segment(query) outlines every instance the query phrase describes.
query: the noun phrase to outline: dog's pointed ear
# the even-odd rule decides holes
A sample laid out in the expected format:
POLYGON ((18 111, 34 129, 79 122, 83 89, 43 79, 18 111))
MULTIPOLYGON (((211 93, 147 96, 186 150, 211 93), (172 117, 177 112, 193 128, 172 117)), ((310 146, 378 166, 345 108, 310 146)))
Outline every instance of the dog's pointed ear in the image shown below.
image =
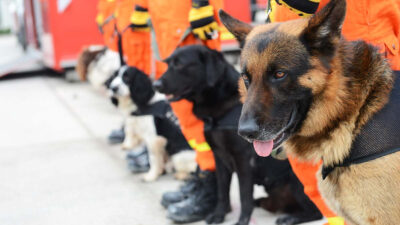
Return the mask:
POLYGON ((203 58, 206 69, 206 81, 208 86, 211 87, 215 86, 215 85, 223 74, 226 68, 225 67, 225 63, 221 63, 224 59, 222 54, 220 52, 213 50, 206 48, 208 47, 203 47, 205 51, 202 51, 202 58, 203 58))
POLYGON ((219 10, 219 16, 222 22, 225 26, 236 38, 240 43, 241 46, 243 46, 247 35, 253 28, 252 26, 246 23, 234 18, 223 10, 221 10, 223 9, 219 10))
POLYGON ((305 28, 300 36, 311 53, 321 56, 331 58, 335 51, 335 47, 340 40, 342 27, 346 12, 346 0, 331 0, 323 9, 311 17, 306 28, 305 28))

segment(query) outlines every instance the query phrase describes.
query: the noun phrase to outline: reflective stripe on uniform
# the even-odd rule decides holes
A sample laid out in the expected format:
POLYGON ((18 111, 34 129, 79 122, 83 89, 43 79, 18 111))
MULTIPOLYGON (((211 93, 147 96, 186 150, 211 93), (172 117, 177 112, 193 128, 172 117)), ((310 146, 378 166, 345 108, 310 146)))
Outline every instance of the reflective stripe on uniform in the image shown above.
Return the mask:
POLYGON ((207 142, 203 142, 198 144, 195 139, 190 139, 192 140, 188 140, 190 141, 188 142, 191 147, 197 151, 200 152, 210 151, 211 149, 207 142))
POLYGON ((329 217, 328 219, 327 217, 328 223, 330 225, 344 225, 345 223, 343 218, 341 217, 329 217))

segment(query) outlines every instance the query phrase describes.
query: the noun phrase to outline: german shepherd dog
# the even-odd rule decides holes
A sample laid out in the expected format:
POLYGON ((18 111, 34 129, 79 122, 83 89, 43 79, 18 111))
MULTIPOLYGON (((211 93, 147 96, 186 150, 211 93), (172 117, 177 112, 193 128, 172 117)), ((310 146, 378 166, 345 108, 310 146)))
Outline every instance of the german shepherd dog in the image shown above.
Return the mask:
POLYGON ((261 205, 269 211, 284 211, 292 214, 277 219, 277 224, 295 224, 320 219, 322 216, 316 207, 304 193, 302 185, 292 171, 288 162, 275 159, 271 157, 261 158, 256 155, 251 144, 237 134, 238 123, 242 107, 238 90, 238 82, 240 75, 230 64, 226 62, 222 54, 218 52, 199 45, 193 45, 177 49, 169 58, 165 60, 168 64, 168 69, 159 80, 153 83, 155 89, 165 94, 171 100, 185 99, 193 102, 193 112, 200 119, 204 121, 205 138, 210 145, 215 157, 218 187, 218 203, 213 213, 206 218, 206 223, 221 223, 224 219, 225 214, 230 210, 229 189, 233 171, 237 172, 239 180, 241 207, 241 214, 237 224, 248 225, 253 208, 253 185, 256 183, 264 186, 268 194, 268 198, 263 200, 261 205))
POLYGON ((318 174, 320 191, 330 207, 350 225, 394 225, 400 223, 400 132, 400 95, 399 82, 387 63, 375 48, 362 41, 348 42, 341 35, 341 28, 344 20, 346 8, 346 0, 332 0, 327 6, 310 18, 300 19, 282 23, 272 23, 254 27, 233 18, 224 12, 220 11, 221 20, 242 44, 241 62, 242 76, 240 87, 243 96, 244 104, 239 123, 239 134, 252 143, 259 155, 266 156, 283 146, 284 150, 302 160, 323 160, 322 171, 318 174))

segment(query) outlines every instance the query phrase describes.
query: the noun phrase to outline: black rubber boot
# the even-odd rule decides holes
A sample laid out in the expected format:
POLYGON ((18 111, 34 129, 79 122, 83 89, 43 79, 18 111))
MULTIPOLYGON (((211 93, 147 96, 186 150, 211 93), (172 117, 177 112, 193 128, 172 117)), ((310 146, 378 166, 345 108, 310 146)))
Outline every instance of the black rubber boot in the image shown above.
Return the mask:
POLYGON ((199 175, 199 168, 197 168, 196 172, 192 173, 189 179, 186 180, 184 184, 180 187, 178 191, 174 191, 166 192, 162 195, 161 204, 164 208, 166 208, 171 204, 176 203, 182 201, 187 198, 190 194, 191 193, 201 186, 201 181, 198 175, 199 175))
POLYGON ((126 157, 127 163, 129 170, 133 173, 140 173, 147 172, 150 168, 149 158, 148 153, 147 146, 143 145, 128 152, 127 151, 126 157))
POLYGON ((119 129, 112 130, 108 137, 108 142, 111 144, 118 144, 123 142, 125 137, 124 127, 123 127, 119 129))
POLYGON ((213 212, 215 207, 217 204, 217 185, 215 172, 203 171, 199 173, 200 184, 198 188, 189 194, 187 198, 182 201, 169 205, 168 208, 167 217, 172 220, 176 223, 187 223, 199 221, 205 219, 207 215, 213 212))

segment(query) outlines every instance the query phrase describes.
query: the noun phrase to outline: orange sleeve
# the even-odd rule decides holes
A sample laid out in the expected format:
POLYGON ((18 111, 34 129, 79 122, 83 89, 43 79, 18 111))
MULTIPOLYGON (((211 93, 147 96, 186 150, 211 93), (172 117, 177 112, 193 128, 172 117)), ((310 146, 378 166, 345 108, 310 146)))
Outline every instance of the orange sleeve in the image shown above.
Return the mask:
POLYGON ((136 3, 138 5, 144 8, 148 8, 148 0, 137 0, 136 3))
POLYGON ((304 186, 304 191, 306 195, 310 198, 325 217, 336 217, 335 213, 327 206, 322 198, 318 189, 318 183, 316 175, 322 163, 322 161, 316 164, 309 162, 302 162, 293 157, 287 156, 294 172, 304 186))

